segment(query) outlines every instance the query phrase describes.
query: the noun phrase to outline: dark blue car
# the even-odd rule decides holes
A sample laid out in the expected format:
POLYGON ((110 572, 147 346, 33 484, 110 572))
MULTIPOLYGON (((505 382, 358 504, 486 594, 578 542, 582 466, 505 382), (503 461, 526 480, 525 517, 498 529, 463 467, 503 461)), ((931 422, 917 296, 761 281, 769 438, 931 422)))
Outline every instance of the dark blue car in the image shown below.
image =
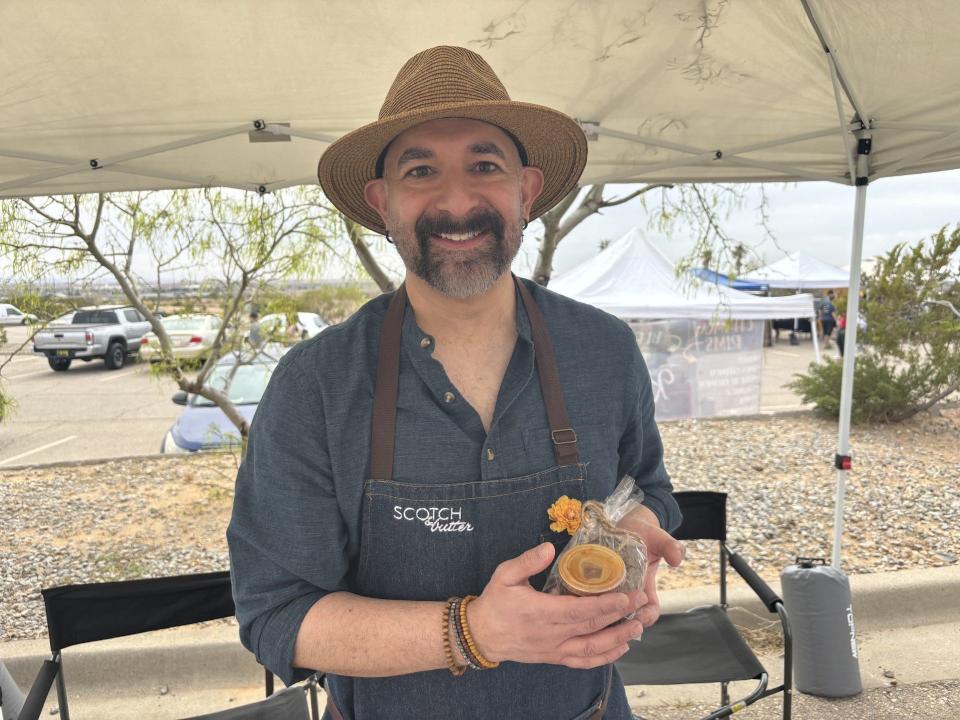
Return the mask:
MULTIPOLYGON (((216 405, 203 396, 179 391, 172 398, 173 402, 186 406, 182 413, 166 434, 161 445, 161 453, 183 453, 240 446, 240 435, 238 429, 216 405)), ((221 358, 207 379, 206 385, 225 392, 238 410, 248 422, 252 420, 258 404, 280 357, 287 349, 283 347, 270 345, 254 356, 230 354, 221 358)))

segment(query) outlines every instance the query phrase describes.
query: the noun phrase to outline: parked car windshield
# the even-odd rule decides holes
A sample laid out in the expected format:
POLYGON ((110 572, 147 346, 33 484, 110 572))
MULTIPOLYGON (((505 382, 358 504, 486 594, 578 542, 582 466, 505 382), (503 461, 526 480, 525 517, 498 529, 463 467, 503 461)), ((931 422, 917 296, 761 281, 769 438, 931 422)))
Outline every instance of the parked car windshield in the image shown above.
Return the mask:
MULTIPOLYGON (((254 404, 260 401, 276 364, 256 363, 236 366, 232 365, 219 365, 212 372, 206 384, 210 387, 222 391, 226 390, 227 395, 234 404, 254 404)), ((192 402, 196 406, 212 406, 213 402, 197 394, 192 402)))
POLYGON ((163 326, 168 332, 187 331, 191 331, 204 329, 205 323, 204 318, 186 317, 171 317, 162 319, 163 326))
POLYGON ((117 322, 116 314, 114 310, 79 310, 73 316, 72 324, 112 324, 117 322))

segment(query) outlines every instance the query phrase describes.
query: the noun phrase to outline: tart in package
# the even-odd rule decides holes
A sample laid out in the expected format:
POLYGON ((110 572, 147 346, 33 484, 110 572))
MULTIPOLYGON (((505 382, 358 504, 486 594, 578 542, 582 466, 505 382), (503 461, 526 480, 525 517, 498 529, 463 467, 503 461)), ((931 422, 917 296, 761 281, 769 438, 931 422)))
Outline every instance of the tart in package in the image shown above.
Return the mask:
POLYGON ((634 478, 625 475, 613 493, 603 502, 589 500, 581 508, 578 526, 573 530, 569 522, 565 523, 572 537, 553 565, 544 586, 544 593, 590 596, 611 592, 626 592, 643 588, 647 561, 646 546, 640 537, 625 529, 617 526, 618 522, 641 504, 644 492, 635 486, 634 478))

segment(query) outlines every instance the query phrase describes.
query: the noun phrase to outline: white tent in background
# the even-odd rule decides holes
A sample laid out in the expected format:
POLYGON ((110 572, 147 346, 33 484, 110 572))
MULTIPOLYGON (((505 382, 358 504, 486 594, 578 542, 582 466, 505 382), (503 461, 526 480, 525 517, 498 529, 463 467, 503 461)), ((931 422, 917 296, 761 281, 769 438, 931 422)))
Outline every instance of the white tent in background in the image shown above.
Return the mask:
POLYGON ((774 298, 759 297, 721 285, 709 283, 695 283, 677 277, 674 264, 635 227, 590 260, 563 274, 554 277, 549 286, 552 290, 597 307, 618 317, 629 319, 667 319, 678 318, 712 320, 743 319, 757 320, 800 317, 814 318, 813 298, 808 293, 774 298))
MULTIPOLYGON (((633 0, 597 0, 558 7, 554 0, 489 0, 479 3, 415 0, 399 3, 196 2, 132 3, 119 0, 0 3, 0 27, 11 28, 0 45, 0 197, 174 187, 229 186, 262 192, 315 181, 316 161, 327 142, 376 118, 386 90, 398 69, 414 52, 435 44, 457 44, 478 50, 499 74, 515 99, 550 105, 580 120, 591 143, 582 183, 827 181, 856 188, 848 314, 857 316, 867 185, 885 177, 960 168, 960 60, 956 51, 960 4, 954 0, 792 0, 720 3, 707 0, 680 0, 639 5, 633 0)), ((846 334, 837 457, 834 566, 839 566, 857 328, 852 322, 846 334)))
MULTIPOLYGON (((629 322, 646 361, 651 379, 658 420, 732 416, 759 413, 762 378, 762 349, 764 320, 808 316, 813 324, 814 305, 812 295, 800 294, 774 298, 760 297, 714 283, 696 282, 687 275, 678 277, 674 264, 635 227, 588 261, 552 280, 550 289, 599 308, 629 322)), ((819 362, 819 348, 814 340, 819 362)))
POLYGON ((780 260, 754 271, 745 274, 741 279, 745 281, 760 283, 776 289, 797 289, 801 290, 839 288, 846 288, 849 284, 849 273, 802 251, 790 253, 780 260))

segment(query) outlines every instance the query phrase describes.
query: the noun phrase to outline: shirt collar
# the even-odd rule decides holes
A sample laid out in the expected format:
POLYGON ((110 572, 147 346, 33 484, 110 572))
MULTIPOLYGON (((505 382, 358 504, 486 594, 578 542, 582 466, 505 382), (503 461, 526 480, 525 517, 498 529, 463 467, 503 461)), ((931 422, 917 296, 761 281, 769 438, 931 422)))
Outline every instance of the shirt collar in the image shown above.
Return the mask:
MULTIPOLYGON (((414 312, 407 298, 402 331, 402 343, 405 349, 416 354, 422 354, 425 349, 431 355, 435 347, 435 341, 433 337, 421 329, 416 321, 414 312)), ((520 296, 519 291, 515 291, 516 295, 516 323, 518 338, 533 346, 532 329, 528 314, 520 296)))

